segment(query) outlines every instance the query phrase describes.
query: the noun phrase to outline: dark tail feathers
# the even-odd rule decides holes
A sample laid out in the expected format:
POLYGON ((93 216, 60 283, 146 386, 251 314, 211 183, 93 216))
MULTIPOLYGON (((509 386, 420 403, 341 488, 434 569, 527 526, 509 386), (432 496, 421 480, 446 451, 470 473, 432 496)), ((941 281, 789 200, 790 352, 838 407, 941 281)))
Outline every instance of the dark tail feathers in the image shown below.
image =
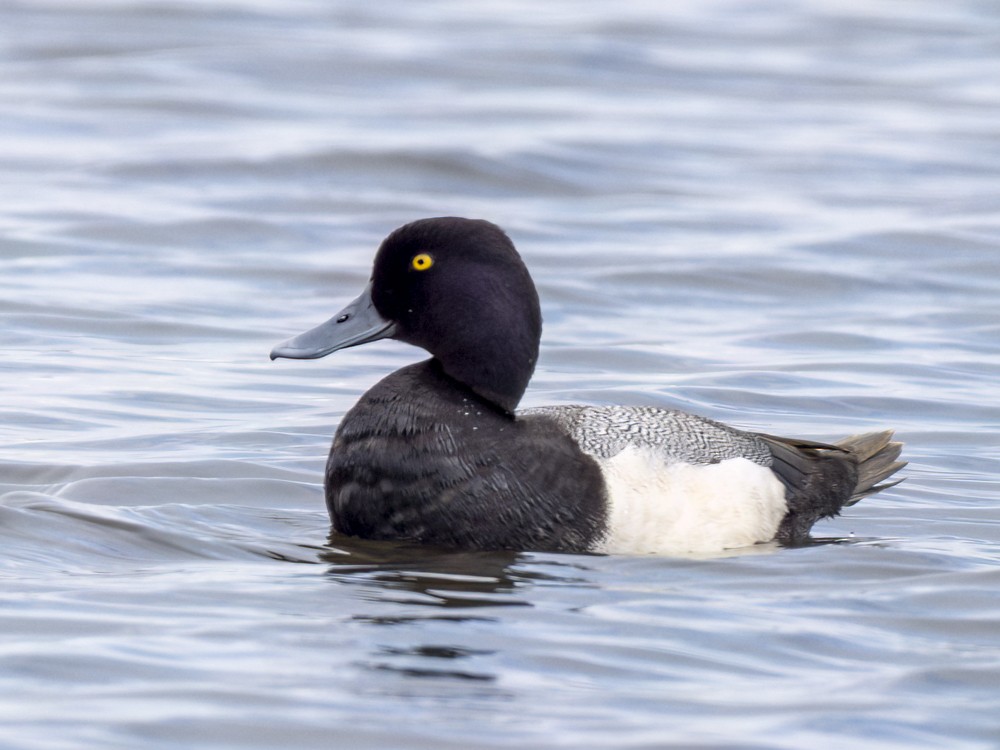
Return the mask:
POLYGON ((890 482, 883 482, 906 465, 906 461, 898 461, 904 443, 892 441, 893 430, 854 435, 843 439, 835 443, 837 447, 849 452, 856 457, 858 464, 858 482, 852 494, 845 506, 853 505, 862 499, 900 483, 902 479, 890 482))
POLYGON ((785 485, 788 511, 777 533, 777 540, 788 545, 805 543, 809 538, 810 529, 818 519, 837 515, 842 508, 898 483, 883 481, 907 464, 898 460, 903 443, 892 441, 892 430, 851 436, 833 444, 760 435, 770 448, 773 457, 772 470, 785 485))

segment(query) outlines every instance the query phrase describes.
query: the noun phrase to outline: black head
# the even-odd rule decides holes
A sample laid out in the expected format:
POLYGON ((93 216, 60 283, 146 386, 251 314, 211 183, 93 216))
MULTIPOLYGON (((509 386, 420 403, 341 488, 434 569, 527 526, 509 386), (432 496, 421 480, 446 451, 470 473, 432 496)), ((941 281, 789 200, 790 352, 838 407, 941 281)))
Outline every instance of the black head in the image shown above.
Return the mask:
POLYGON ((541 330, 541 316, 537 293, 527 270, 509 238, 499 227, 487 221, 447 217, 418 220, 393 231, 383 242, 376 254, 370 288, 337 316, 321 326, 276 348, 271 356, 313 357, 388 336, 424 348, 440 362, 445 373, 507 412, 512 412, 523 394, 535 366, 541 330))
POLYGON ((451 217, 419 220, 395 230, 383 242, 375 258, 372 280, 372 298, 378 313, 398 326, 394 338, 422 347, 440 360, 445 372, 508 411, 512 411, 523 394, 535 366, 541 330, 541 316, 537 293, 527 270, 509 238, 499 227, 486 221, 451 217))

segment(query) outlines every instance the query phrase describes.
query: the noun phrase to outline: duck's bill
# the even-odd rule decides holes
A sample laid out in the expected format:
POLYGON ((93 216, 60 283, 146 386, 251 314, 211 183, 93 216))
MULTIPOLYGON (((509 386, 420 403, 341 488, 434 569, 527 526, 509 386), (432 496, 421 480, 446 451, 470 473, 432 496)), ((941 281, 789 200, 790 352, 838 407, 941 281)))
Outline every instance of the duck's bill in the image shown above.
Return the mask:
POLYGON ((308 359, 320 358, 338 350, 386 338, 391 338, 396 332, 395 324, 381 316, 375 308, 371 296, 370 282, 362 294, 331 319, 274 347, 270 354, 271 361, 277 358, 308 359))

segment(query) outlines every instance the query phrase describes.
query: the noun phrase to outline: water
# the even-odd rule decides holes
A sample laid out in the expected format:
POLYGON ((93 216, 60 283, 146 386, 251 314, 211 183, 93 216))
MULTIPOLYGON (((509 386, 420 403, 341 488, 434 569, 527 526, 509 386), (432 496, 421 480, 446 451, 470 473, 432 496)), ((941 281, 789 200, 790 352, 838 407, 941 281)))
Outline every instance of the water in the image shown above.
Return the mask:
POLYGON ((1000 745, 1000 508, 997 504, 1000 344, 1000 12, 994 2, 812 2, 414 3, 28 0, 0 5, 0 373, 0 747, 827 748, 994 748, 1000 745), (374 380, 420 355, 404 345, 384 342, 317 362, 268 362, 271 345, 326 318, 360 290, 381 236, 407 220, 440 213, 489 217, 510 231, 539 283, 546 323, 541 364, 524 403, 631 403, 685 408, 744 427, 823 440, 890 425, 906 441, 907 481, 815 529, 829 543, 700 559, 458 553, 330 539, 319 481, 330 436, 341 415, 374 380))

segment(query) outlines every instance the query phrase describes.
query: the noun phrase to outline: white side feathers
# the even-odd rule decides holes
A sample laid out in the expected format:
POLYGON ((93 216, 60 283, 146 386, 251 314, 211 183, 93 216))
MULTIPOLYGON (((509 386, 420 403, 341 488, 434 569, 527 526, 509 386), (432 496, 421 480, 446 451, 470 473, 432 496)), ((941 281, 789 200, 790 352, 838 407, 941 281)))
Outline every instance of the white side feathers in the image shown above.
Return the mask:
POLYGON ((611 553, 699 554, 743 547, 773 540, 787 509, 784 486, 771 469, 773 458, 769 447, 758 435, 688 413, 652 407, 602 406, 553 406, 525 410, 522 415, 546 417, 557 422, 601 467, 609 500, 608 532, 596 551, 611 553))
POLYGON ((597 459, 604 474, 610 503, 607 535, 596 551, 621 554, 678 554, 714 552, 748 546, 773 539, 787 510, 784 487, 771 470, 743 458, 728 459, 716 464, 695 465, 680 463, 665 464, 661 456, 645 449, 629 447, 613 457, 597 459))

